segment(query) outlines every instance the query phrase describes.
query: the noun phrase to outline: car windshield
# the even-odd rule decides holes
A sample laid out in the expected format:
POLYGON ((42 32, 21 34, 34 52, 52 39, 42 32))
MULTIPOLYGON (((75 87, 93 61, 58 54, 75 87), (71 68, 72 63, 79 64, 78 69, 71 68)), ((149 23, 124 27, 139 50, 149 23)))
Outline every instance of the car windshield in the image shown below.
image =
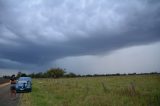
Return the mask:
POLYGON ((27 83, 27 81, 18 81, 18 84, 22 84, 27 83))

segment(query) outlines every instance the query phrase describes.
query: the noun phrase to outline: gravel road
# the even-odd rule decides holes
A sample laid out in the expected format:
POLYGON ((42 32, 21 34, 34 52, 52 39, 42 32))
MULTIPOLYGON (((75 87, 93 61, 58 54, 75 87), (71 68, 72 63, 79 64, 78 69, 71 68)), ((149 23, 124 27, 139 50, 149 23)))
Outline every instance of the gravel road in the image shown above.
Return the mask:
POLYGON ((17 106, 19 101, 20 94, 17 94, 15 98, 11 98, 10 95, 10 85, 6 85, 4 86, 0 86, 0 106, 17 106))

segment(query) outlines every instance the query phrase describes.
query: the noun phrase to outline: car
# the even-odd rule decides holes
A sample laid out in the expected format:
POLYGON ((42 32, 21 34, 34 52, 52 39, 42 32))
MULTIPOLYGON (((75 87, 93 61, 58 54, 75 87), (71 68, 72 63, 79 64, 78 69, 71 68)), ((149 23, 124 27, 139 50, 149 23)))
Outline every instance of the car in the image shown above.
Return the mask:
POLYGON ((19 92, 31 92, 32 90, 32 81, 31 77, 21 77, 17 80, 16 86, 16 90, 17 94, 19 92))

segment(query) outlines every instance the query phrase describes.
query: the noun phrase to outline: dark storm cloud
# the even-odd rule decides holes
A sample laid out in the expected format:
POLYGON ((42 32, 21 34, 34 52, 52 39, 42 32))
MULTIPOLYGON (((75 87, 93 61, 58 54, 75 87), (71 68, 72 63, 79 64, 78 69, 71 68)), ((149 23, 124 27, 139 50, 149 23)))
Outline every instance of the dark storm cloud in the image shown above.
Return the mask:
POLYGON ((147 44, 160 41, 160 1, 144 0, 125 1, 117 0, 108 1, 98 0, 80 0, 76 1, 72 0, 35 0, 37 1, 29 0, 1 0, 0 3, 0 68, 6 68, 10 67, 12 68, 42 66, 46 66, 52 61, 68 56, 93 55, 110 52, 114 50, 136 45, 140 45, 147 44))

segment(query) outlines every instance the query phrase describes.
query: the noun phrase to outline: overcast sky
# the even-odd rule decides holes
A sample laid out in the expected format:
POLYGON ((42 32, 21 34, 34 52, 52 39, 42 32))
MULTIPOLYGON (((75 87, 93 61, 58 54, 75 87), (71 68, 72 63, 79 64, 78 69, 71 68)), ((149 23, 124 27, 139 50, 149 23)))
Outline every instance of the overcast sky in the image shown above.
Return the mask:
POLYGON ((160 72, 160 0, 0 0, 0 73, 11 73, 11 71, 33 72, 44 71, 52 67, 58 67, 65 68, 66 71, 73 72, 80 74, 90 74, 99 73, 103 74, 110 73, 151 72, 155 71, 160 72))

